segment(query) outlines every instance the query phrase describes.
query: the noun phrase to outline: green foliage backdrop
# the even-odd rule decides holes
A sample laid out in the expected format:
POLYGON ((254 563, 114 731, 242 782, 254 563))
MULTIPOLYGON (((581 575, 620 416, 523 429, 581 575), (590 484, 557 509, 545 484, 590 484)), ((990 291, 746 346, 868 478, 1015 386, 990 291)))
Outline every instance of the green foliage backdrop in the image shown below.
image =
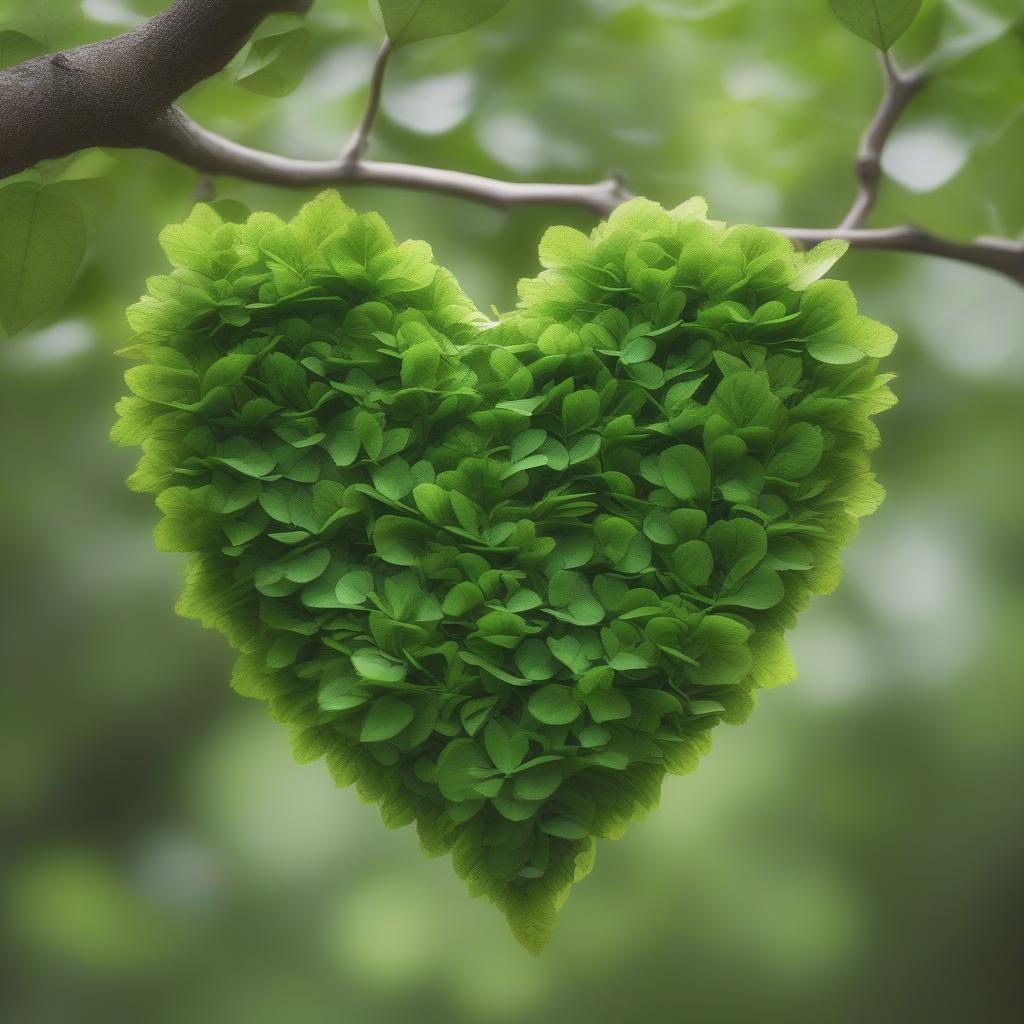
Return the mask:
MULTIPOLYGON (((698 1019, 1011 1020, 1019 1010, 1018 866, 1024 847, 1016 796, 1023 781, 1018 627, 1024 608, 1019 572, 1024 494, 1016 478, 1024 381, 1024 308, 1018 289, 989 274, 918 258, 853 252, 841 263, 867 313, 894 325, 902 338, 885 368, 899 374, 900 405, 884 418, 886 445, 875 458, 889 498, 847 554, 844 586, 810 608, 792 639, 801 679, 771 694, 743 730, 720 730, 702 772, 667 784, 660 812, 603 851, 602 870, 585 881, 542 960, 522 955, 490 908, 468 900, 444 863, 423 861, 411 832, 383 833, 376 811, 337 791, 321 769, 294 765, 281 729, 220 684, 231 671, 221 640, 170 614, 181 579, 152 547, 153 510, 122 487, 134 458, 109 446, 110 410, 123 389, 114 352, 131 340, 122 311, 164 265, 156 236, 192 209, 196 176, 151 155, 92 152, 45 171, 46 181, 74 182, 88 230, 88 250, 61 317, 38 322, 0 348, 4 560, 0 810, 3 831, 4 1014, 18 1020, 336 1020, 341 1010, 357 1021, 661 1020, 686 1006, 698 1019)), ((825 3, 516 1, 479 30, 405 48, 397 54, 372 155, 523 178, 594 180, 621 166, 637 190, 669 205, 706 193, 717 216, 735 223, 834 224, 852 197, 851 154, 880 89, 870 47, 838 25, 825 3)), ((1017 0, 930 0, 894 53, 944 68, 942 83, 916 100, 893 143, 878 221, 916 220, 962 238, 978 232, 1020 235, 1024 201, 1011 169, 1024 158, 1017 0)), ((188 97, 188 110, 233 138, 295 155, 332 156, 360 114, 379 29, 361 1, 320 0, 311 16, 305 76, 286 98, 265 97, 223 76, 188 97)), ((538 239, 554 221, 592 229, 584 213, 523 209, 509 216, 444 199, 349 188, 343 198, 358 210, 380 209, 401 237, 426 238, 480 308, 513 306, 512 281, 535 272, 538 239)), ((2 24, 54 48, 112 34, 159 3, 3 3, 2 24)), ((289 216, 307 196, 224 181, 218 196, 289 216)))

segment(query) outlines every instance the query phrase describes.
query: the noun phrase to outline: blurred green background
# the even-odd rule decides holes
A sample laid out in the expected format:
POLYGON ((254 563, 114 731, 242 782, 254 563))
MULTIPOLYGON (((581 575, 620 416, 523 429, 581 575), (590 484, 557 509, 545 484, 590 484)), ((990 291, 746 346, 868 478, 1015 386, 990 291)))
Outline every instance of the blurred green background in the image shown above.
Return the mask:
MULTIPOLYGON (((155 236, 190 210, 196 175, 151 154, 88 153, 58 168, 61 177, 92 179, 90 256, 68 305, 55 321, 0 343, 0 516, 2 685, 0 703, 0 1016, 14 1022, 353 1022, 758 1021, 1001 1022, 1021 1019, 1024 691, 1020 664, 1024 597, 1024 289, 978 269, 912 257, 854 252, 841 263, 869 315, 889 321, 902 337, 890 364, 902 404, 885 416, 877 468, 890 497, 849 550, 840 592, 812 604, 792 639, 800 680, 768 695, 746 727, 723 727, 697 775, 668 781, 660 810, 618 843, 602 843, 595 873, 572 895, 553 943, 540 959, 521 951, 492 907, 469 900, 446 863, 423 859, 412 830, 389 834, 351 791, 335 791, 323 766, 293 765, 285 732, 226 686, 231 658, 221 638, 173 615, 181 564, 152 548, 153 505, 122 486, 135 457, 107 442, 124 366, 112 353, 131 339, 122 312, 163 264, 155 236)), ((595 180, 614 168, 628 172, 633 190, 670 204, 702 192, 718 218, 815 227, 838 222, 853 195, 851 154, 881 90, 873 51, 830 18, 826 0, 515 0, 499 17, 473 33, 410 47, 395 58, 371 155, 533 180, 595 180)), ((915 103, 887 151, 888 180, 874 224, 916 220, 953 235, 1024 232, 1024 40, 1020 0, 932 0, 896 53, 909 61, 937 51, 942 76, 915 103)), ((379 33, 362 0, 319 0, 310 19, 309 67, 299 87, 282 100, 257 95, 221 76, 186 101, 193 116, 236 139, 294 155, 331 157, 359 115, 379 33)), ((348 188, 342 195, 359 210, 380 209, 401 236, 427 238, 482 308, 511 306, 517 277, 535 273, 537 239, 550 222, 589 223, 581 212, 527 208, 507 214, 436 196, 348 188)), ((30 31, 52 49, 117 33, 163 5, 155 0, 0 0, 0 26, 30 31)), ((288 215, 309 196, 223 180, 216 195, 288 215)))

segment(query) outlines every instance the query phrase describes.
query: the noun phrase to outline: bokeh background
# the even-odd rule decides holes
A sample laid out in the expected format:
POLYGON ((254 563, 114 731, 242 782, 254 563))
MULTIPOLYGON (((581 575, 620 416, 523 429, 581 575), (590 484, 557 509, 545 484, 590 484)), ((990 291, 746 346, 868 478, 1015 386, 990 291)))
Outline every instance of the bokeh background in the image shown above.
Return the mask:
MULTIPOLYGON (((424 1022, 664 1021, 993 1022, 1021 1020, 1024 546, 1024 289, 979 269, 912 257, 854 252, 841 263, 869 314, 892 323, 902 338, 891 360, 901 404, 885 416, 877 468, 890 496, 848 551, 843 587, 810 606, 792 640, 801 678, 769 694, 745 727, 721 726, 714 750, 695 775, 667 782, 661 808, 620 842, 602 844, 595 873, 573 893, 552 946, 538 959, 521 951, 492 907, 469 900, 446 863, 424 859, 411 829, 390 834, 352 792, 334 790, 324 767, 293 765, 285 732, 227 687, 230 657, 221 638, 173 615, 181 563, 152 547, 152 502, 122 486, 135 457, 107 442, 124 367, 113 352, 130 341, 122 310, 163 266, 155 236, 191 208, 196 176, 154 155, 92 152, 57 168, 61 177, 90 180, 91 254, 69 303, 52 322, 0 343, 0 831, 0 1014, 9 1022, 424 1022)), ((595 180, 614 167, 628 172, 633 189, 670 204, 701 192, 721 219, 817 226, 838 222, 853 195, 851 155, 881 88, 873 50, 830 18, 826 0, 517 0, 482 30, 405 49, 394 62, 372 155, 526 179, 595 180)), ((897 52, 906 61, 930 54, 941 75, 913 106, 886 154, 887 182, 874 224, 916 220, 956 236, 1024 231, 1024 49, 1020 0, 932 0, 897 52)), ((284 99, 263 97, 221 76, 187 99, 192 114, 231 137, 293 155, 332 156, 359 114, 379 31, 361 0, 319 0, 309 20, 311 46, 302 83, 284 99)), ((384 213, 400 236, 425 237, 483 308, 511 306, 516 278, 536 271, 536 241, 550 222, 588 223, 581 212, 540 209, 499 212, 436 196, 347 189, 347 202, 384 213)), ((155 0, 0 0, 0 25, 44 34, 50 48, 117 33, 163 5, 155 0)), ((288 215, 308 196, 223 180, 216 194, 288 215)))

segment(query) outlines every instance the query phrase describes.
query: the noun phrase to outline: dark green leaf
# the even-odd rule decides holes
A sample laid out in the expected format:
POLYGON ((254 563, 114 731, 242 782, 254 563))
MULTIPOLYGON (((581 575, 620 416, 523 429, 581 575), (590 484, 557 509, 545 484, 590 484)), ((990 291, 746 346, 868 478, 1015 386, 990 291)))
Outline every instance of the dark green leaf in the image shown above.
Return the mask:
POLYGON ((413 708, 401 698, 394 696, 386 696, 376 701, 371 707, 364 720, 360 736, 362 742, 382 742, 393 738, 412 722, 415 714, 413 708))
POLYGON ((881 50, 888 50, 912 24, 921 8, 923 0, 830 0, 832 10, 838 20, 850 31, 872 43, 881 50))

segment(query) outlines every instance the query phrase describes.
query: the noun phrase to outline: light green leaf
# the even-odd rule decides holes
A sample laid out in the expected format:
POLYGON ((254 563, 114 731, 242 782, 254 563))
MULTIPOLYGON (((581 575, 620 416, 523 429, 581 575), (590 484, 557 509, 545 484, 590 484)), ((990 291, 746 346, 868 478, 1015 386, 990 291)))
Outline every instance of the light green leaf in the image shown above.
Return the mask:
POLYGON ((394 247, 394 236, 383 219, 377 214, 372 212, 351 219, 323 243, 324 254, 337 274, 348 280, 358 280, 366 277, 367 268, 374 259, 394 247))
POLYGON ((301 82, 309 65, 310 34, 307 28, 292 17, 281 16, 267 21, 256 37, 246 44, 229 66, 228 72, 232 82, 253 93, 277 98, 289 95, 301 82))
POLYGON ((373 648, 366 648, 354 653, 351 659, 353 667, 360 677, 369 681, 387 684, 401 682, 406 677, 406 666, 373 648))
POLYGON ((0 320, 9 335, 14 335, 47 313, 56 312, 70 290, 85 255, 87 236, 85 218, 79 206, 51 188, 27 182, 19 182, 0 189, 0 320))
POLYGON ((821 460, 824 446, 823 437, 820 429, 807 423, 795 423, 787 429, 767 464, 767 471, 769 475, 789 480, 797 480, 806 476, 815 469, 821 460))
POLYGON ((506 6, 509 0, 371 0, 371 8, 376 10, 390 38, 396 47, 431 38, 463 32, 480 24, 494 15, 506 6))
POLYGON ((806 253, 794 255, 795 275, 789 286, 795 291, 803 291, 829 271, 849 249, 849 242, 830 238, 822 242, 806 253))
POLYGON ((227 386, 238 383, 253 364, 255 356, 251 354, 241 353, 233 353, 219 359, 211 365, 204 375, 202 389, 205 394, 219 386, 227 386))

